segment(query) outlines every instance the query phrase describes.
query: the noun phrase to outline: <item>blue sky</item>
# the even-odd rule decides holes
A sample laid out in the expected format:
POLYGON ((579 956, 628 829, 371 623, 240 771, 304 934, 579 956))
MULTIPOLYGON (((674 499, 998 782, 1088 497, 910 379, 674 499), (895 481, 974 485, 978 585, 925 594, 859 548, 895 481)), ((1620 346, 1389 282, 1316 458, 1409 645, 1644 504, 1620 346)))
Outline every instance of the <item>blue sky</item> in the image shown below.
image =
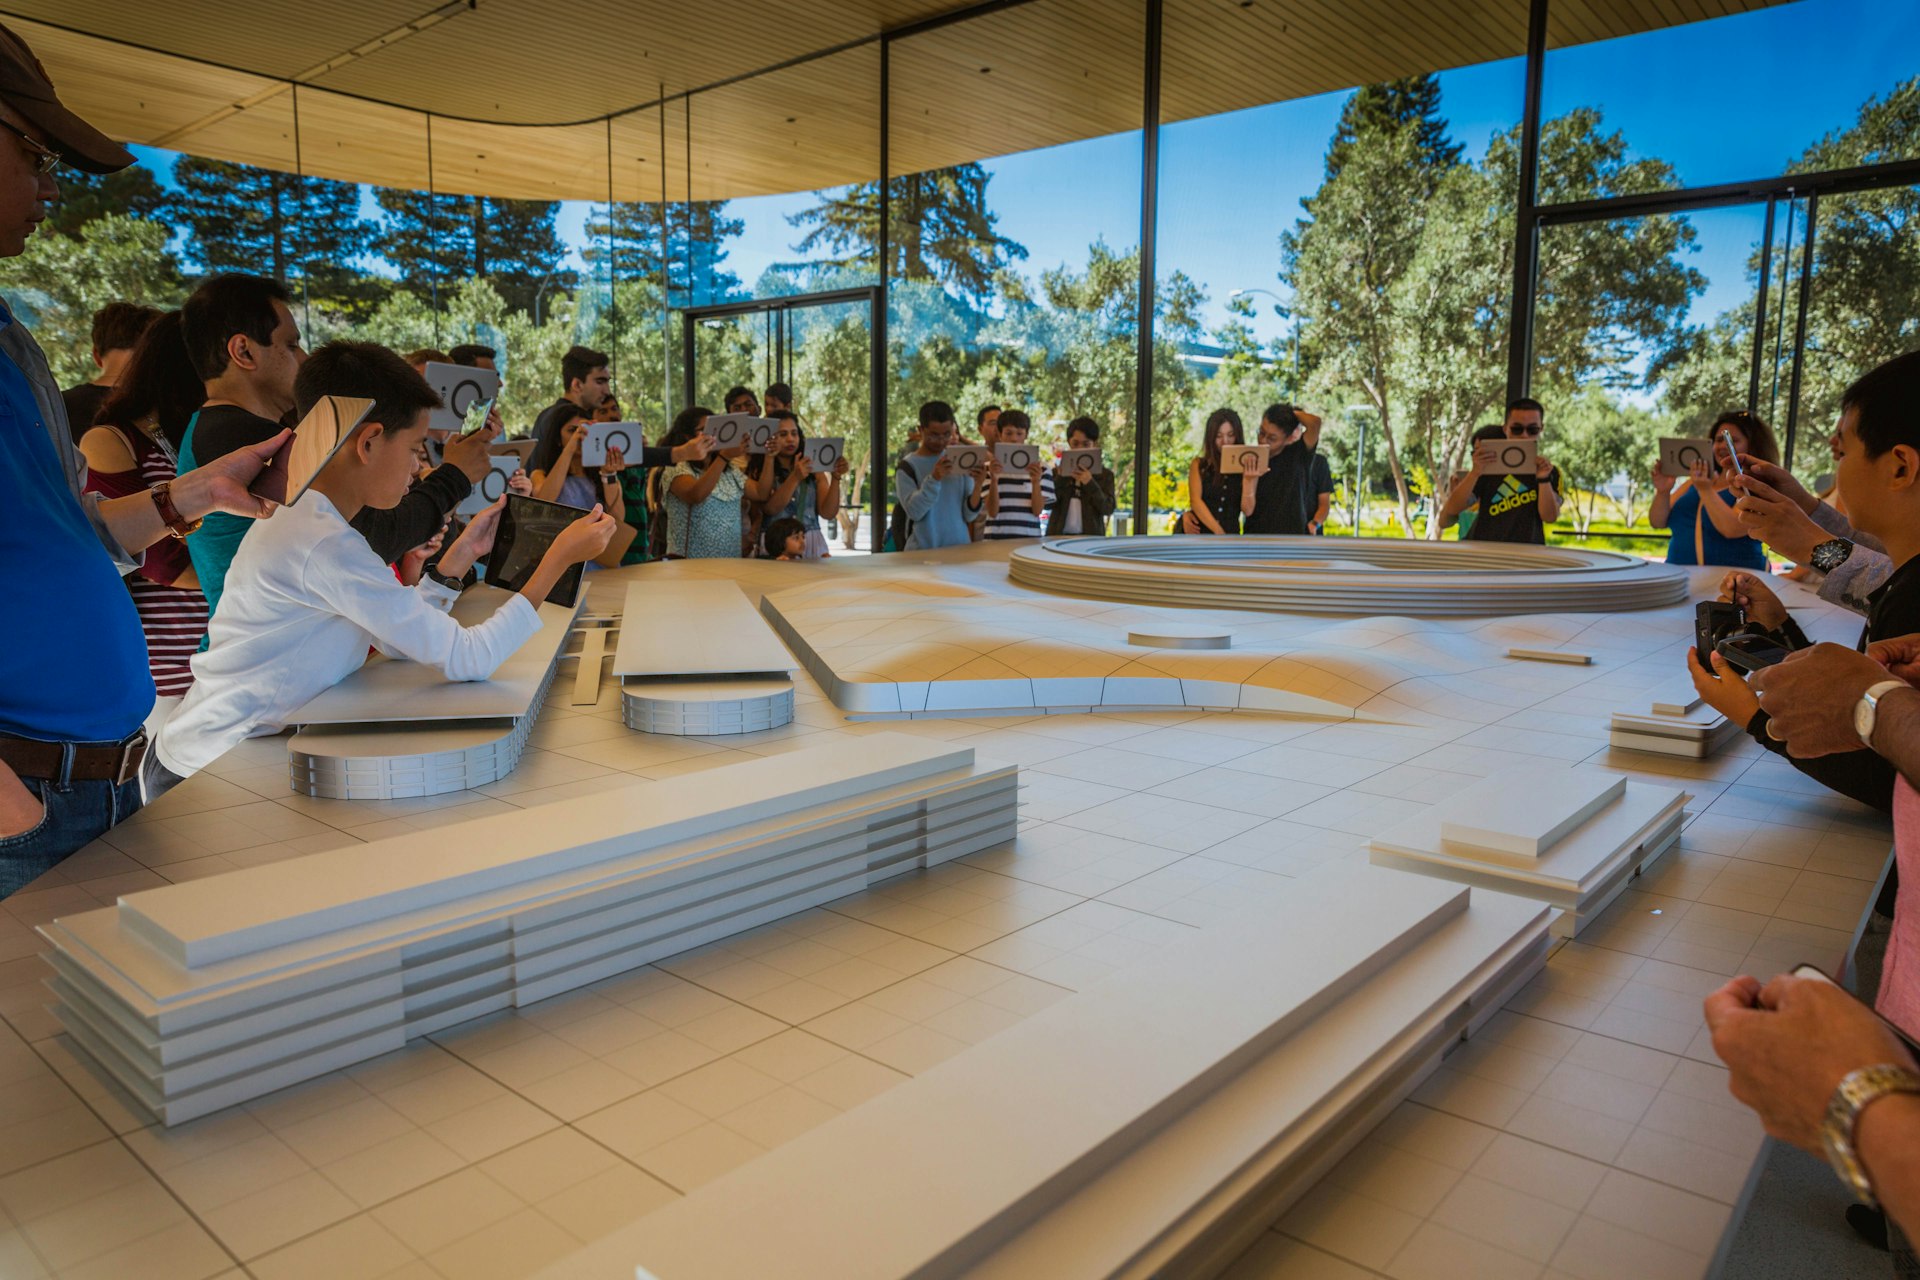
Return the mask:
MULTIPOLYGON (((1599 108, 1606 128, 1624 132, 1635 155, 1660 157, 1674 166, 1683 185, 1700 185, 1775 174, 1821 134, 1850 125, 1863 102, 1917 72, 1912 50, 1920 47, 1920 4, 1910 0, 1800 0, 1754 13, 1550 52, 1542 90, 1547 118, 1581 105, 1599 108)), ((1220 322, 1231 290, 1260 287, 1278 291, 1278 236, 1300 216, 1300 203, 1320 182, 1324 152, 1346 94, 1339 92, 1170 125, 1161 130, 1160 270, 1182 270, 1208 290, 1208 323, 1220 322)), ((1029 248, 1025 272, 1084 264, 1088 244, 1099 236, 1118 249, 1138 242, 1141 137, 1135 132, 991 160, 989 198, 1002 232, 1029 248)), ((1520 112, 1524 64, 1514 59, 1442 73, 1442 110, 1469 157, 1479 158, 1493 133, 1515 126, 1520 112)), ((1700 322, 1736 305, 1748 295, 1744 263, 1761 235, 1762 211, 1747 207, 1691 215, 1700 239, 1690 260, 1711 282, 1691 313, 1700 322)), ((785 218, 815 202, 810 193, 734 201, 730 211, 747 222, 744 235, 729 243, 729 268, 749 284, 775 262, 790 261, 800 234, 785 218)), ((561 233, 577 249, 589 207, 583 201, 562 207, 561 233)), ((1256 333, 1271 340, 1284 330, 1269 298, 1257 297, 1256 333)), ((147 153, 162 168, 166 153, 147 153)))

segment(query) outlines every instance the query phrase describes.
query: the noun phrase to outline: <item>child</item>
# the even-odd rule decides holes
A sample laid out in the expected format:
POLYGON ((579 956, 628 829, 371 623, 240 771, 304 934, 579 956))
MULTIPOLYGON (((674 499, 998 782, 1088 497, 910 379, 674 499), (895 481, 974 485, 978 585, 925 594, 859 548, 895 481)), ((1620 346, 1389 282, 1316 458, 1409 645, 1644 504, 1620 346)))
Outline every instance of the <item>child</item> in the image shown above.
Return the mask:
POLYGON ((769 522, 764 532, 764 554, 769 558, 782 561, 797 561, 806 559, 807 543, 806 527, 798 518, 782 517, 769 522))
POLYGON ((539 629, 538 607, 566 569, 602 551, 615 521, 598 506, 557 536, 525 587, 480 624, 464 627, 445 612, 459 593, 449 585, 492 548, 505 497, 475 517, 441 555, 438 568, 412 588, 404 586, 349 522, 363 509, 391 509, 408 492, 438 397, 398 355, 376 344, 338 341, 314 353, 295 380, 294 395, 302 416, 325 394, 370 398, 376 406, 298 500, 249 532, 232 561, 222 608, 211 623, 209 648, 193 659, 195 685, 163 730, 154 755, 166 772, 157 776, 154 794, 198 771, 250 735, 278 732, 302 706, 364 664, 369 644, 392 656, 435 665, 452 681, 483 680, 539 629))

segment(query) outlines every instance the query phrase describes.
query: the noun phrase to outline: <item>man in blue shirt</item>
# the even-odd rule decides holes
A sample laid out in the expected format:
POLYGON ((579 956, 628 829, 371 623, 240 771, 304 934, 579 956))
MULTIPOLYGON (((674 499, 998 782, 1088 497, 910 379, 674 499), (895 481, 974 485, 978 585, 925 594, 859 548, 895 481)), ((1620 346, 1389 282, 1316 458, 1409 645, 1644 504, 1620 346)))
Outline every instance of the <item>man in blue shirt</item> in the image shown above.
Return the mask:
MULTIPOLYGON (((119 576, 135 567, 144 549, 164 536, 182 536, 209 512, 264 516, 272 507, 245 490, 285 436, 218 459, 145 493, 110 500, 81 492, 86 470, 73 445, 62 398, 37 342, 4 306, 0 306, 0 572, 9 593, 7 643, 0 646, 0 898, 10 894, 138 808, 146 741, 142 726, 155 700, 141 625, 119 576)), ((100 175, 131 165, 131 154, 64 108, 38 60, 14 33, 0 25, 0 148, 0 258, 19 256, 58 192, 53 172, 63 163, 100 175)))
POLYGON ((984 467, 972 473, 957 473, 953 462, 942 455, 956 432, 953 410, 945 401, 929 401, 919 411, 919 447, 900 461, 895 478, 896 495, 910 525, 904 547, 916 551, 970 543, 969 525, 981 515, 984 486, 988 478, 984 467))

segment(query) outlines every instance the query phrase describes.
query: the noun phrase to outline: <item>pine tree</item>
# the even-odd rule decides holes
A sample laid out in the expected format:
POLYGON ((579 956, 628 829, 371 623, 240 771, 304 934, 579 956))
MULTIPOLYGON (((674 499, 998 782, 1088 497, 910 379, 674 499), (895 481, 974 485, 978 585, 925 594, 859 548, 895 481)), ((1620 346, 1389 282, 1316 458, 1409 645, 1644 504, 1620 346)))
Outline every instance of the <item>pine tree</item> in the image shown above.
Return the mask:
POLYGON ((587 243, 582 255, 597 277, 611 264, 615 279, 659 279, 665 247, 667 286, 672 306, 698 305, 728 300, 738 293, 741 281, 722 266, 728 255, 724 241, 743 234, 744 221, 726 215, 727 201, 703 201, 690 203, 614 203, 593 207, 586 226, 587 243))
POLYGON ((1441 91, 1437 78, 1431 73, 1359 87, 1346 102, 1326 156, 1326 178, 1335 178, 1350 158, 1363 134, 1391 132, 1410 127, 1414 132, 1414 150, 1422 167, 1437 172, 1459 162, 1463 148, 1448 136, 1448 122, 1440 115, 1441 91))
POLYGON ((187 255, 205 272, 239 271, 270 276, 284 283, 303 281, 311 292, 330 295, 347 289, 361 275, 352 264, 372 249, 372 224, 359 216, 360 192, 354 184, 301 176, 271 169, 183 155, 174 167, 178 191, 172 204, 185 228, 187 255))
MULTIPOLYGON (((987 206, 986 191, 990 176, 982 165, 975 163, 910 174, 891 180, 888 267, 890 279, 938 282, 978 306, 991 294, 996 276, 1013 261, 1027 258, 1026 248, 994 230, 999 218, 987 206)), ((861 184, 788 218, 791 225, 812 227, 796 248, 803 254, 822 248, 838 256, 827 259, 827 265, 875 270, 879 240, 878 183, 861 184)))
POLYGON ((43 230, 76 237, 89 222, 108 214, 120 214, 137 218, 165 219, 169 199, 151 171, 143 165, 137 164, 116 173, 102 176, 71 168, 63 169, 58 178, 60 193, 43 226, 43 230))
POLYGON ((378 250, 399 272, 405 288, 422 295, 448 290, 467 277, 491 279, 511 307, 531 313, 554 292, 574 287, 578 273, 559 267, 567 252, 555 226, 559 203, 431 193, 423 191, 383 189, 375 195, 384 217, 378 236, 378 250))

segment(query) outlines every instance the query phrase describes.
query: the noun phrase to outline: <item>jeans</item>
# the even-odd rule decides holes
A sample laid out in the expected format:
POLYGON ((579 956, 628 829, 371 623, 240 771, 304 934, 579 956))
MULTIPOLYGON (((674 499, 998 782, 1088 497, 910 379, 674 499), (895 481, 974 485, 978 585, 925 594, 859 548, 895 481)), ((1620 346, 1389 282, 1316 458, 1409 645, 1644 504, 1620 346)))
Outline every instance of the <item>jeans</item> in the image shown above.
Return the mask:
POLYGON ((12 894, 141 808, 142 788, 138 778, 117 786, 107 780, 69 780, 63 787, 52 780, 23 778, 21 783, 40 800, 45 810, 38 825, 14 836, 0 837, 0 900, 12 894))

